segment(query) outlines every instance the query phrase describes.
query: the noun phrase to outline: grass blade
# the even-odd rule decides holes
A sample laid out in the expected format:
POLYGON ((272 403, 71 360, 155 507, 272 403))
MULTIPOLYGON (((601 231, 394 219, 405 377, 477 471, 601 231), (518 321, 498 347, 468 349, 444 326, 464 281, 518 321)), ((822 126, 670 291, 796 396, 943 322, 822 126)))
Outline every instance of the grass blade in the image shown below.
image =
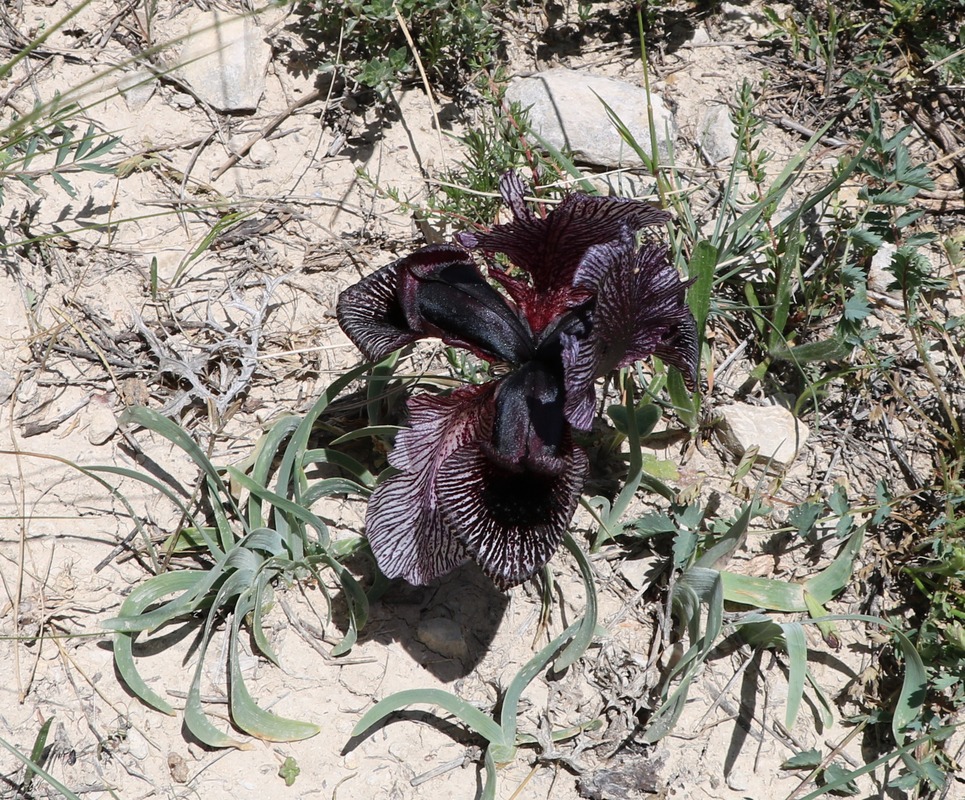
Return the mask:
POLYGON ((240 650, 239 633, 241 621, 254 605, 249 592, 236 605, 232 619, 228 651, 230 679, 230 705, 232 720, 237 727, 249 734, 264 741, 283 742, 302 740, 316 735, 321 730, 318 726, 310 723, 281 717, 264 710, 254 702, 244 682, 240 666, 240 650))
POLYGON ((0 736, 0 745, 20 761, 25 764, 28 769, 40 777, 52 787, 63 795, 68 800, 81 800, 81 798, 60 782, 38 764, 26 756, 0 736))
POLYGON ((592 568, 585 554, 567 530, 564 539, 564 545, 573 556, 579 566, 586 590, 586 610, 572 639, 567 645, 553 665, 553 670, 557 672, 563 671, 580 659, 591 643, 596 632, 598 613, 598 605, 597 594, 592 568))
POLYGON ((488 716, 454 694, 438 689, 413 689, 395 693, 383 699, 365 713, 353 729, 352 736, 358 736, 396 711, 417 704, 426 704, 438 706, 457 718, 473 731, 491 743, 501 744, 503 740, 503 730, 488 716))

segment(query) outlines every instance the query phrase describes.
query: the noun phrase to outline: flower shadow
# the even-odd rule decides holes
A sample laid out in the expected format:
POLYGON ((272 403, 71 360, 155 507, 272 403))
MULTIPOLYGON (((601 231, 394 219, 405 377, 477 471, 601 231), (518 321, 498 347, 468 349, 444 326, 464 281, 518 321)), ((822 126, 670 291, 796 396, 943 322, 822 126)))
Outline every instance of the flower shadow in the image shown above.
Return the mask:
POLYGON ((362 641, 376 641, 384 645, 398 643, 412 659, 440 681, 449 682, 466 676, 478 666, 490 649, 510 601, 510 596, 498 590, 473 562, 469 562, 428 586, 414 586, 401 580, 393 581, 381 599, 372 606, 370 620, 359 636, 362 641))

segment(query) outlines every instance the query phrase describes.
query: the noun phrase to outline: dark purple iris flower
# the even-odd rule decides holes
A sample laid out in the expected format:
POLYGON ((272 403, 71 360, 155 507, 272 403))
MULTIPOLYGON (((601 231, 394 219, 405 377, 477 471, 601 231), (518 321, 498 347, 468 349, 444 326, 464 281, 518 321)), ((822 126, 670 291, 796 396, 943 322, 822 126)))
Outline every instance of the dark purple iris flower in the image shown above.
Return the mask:
POLYGON ((588 467, 587 455, 573 442, 572 429, 589 430, 595 413, 595 380, 613 370, 654 354, 678 368, 691 388, 696 384, 697 332, 685 299, 685 285, 670 265, 665 245, 636 246, 636 231, 668 220, 668 214, 643 201, 572 194, 542 218, 525 205, 523 184, 516 173, 505 174, 499 188, 515 219, 486 232, 461 233, 454 244, 427 246, 373 273, 341 294, 336 312, 340 326, 367 358, 375 361, 418 339, 433 337, 507 368, 503 377, 482 385, 465 386, 445 395, 420 394, 408 400, 409 426, 399 433, 388 462, 400 471, 382 482, 369 500, 365 532, 383 573, 425 585, 471 558, 502 589, 519 584, 541 569, 558 549, 582 491, 588 467), (480 272, 469 251, 485 253, 491 282, 480 272), (499 252, 512 267, 491 258, 499 252))

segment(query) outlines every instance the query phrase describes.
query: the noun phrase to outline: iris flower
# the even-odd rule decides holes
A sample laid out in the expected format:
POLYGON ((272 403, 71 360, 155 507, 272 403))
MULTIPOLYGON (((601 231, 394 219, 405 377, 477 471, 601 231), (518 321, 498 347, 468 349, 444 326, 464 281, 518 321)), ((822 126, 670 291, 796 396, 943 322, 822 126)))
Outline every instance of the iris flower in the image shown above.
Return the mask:
POLYGON ((642 227, 663 223, 669 215, 646 202, 573 193, 543 217, 526 206, 521 178, 511 171, 500 180, 501 195, 513 214, 512 221, 485 232, 460 233, 455 244, 429 245, 374 272, 340 294, 336 316, 345 334, 373 362, 416 340, 433 337, 502 367, 499 378, 480 385, 467 385, 444 395, 421 393, 408 400, 408 426, 399 432, 388 462, 399 471, 379 484, 368 504, 364 531, 384 575, 424 585, 472 558, 502 590, 521 583, 542 568, 557 550, 575 510, 588 470, 588 456, 573 440, 573 430, 589 430, 595 413, 595 379, 653 354, 678 368, 692 389, 696 382, 697 328, 685 300, 685 285, 671 266, 663 244, 637 246, 635 235, 642 227), (489 280, 479 269, 471 251, 484 254, 489 280))

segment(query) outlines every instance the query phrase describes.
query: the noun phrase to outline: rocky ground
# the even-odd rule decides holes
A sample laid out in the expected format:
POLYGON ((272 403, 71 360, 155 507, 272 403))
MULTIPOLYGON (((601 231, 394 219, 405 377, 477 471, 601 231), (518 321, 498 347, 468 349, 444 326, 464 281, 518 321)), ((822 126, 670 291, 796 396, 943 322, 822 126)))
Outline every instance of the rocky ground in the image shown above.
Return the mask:
MULTIPOLYGON (((442 687, 487 710, 532 653, 583 612, 585 588, 569 555, 557 557, 558 599, 547 630, 541 626, 539 588, 526 585, 504 595, 468 566, 431 587, 392 586, 372 609, 372 617, 349 656, 331 657, 341 619, 327 625, 315 587, 281 589, 267 623, 282 669, 246 651, 243 667, 249 689, 271 711, 320 724, 322 735, 289 745, 250 740, 244 750, 207 750, 185 734, 179 718, 164 716, 132 698, 113 668, 111 638, 100 626, 146 574, 127 507, 73 465, 110 465, 153 470, 192 486, 195 468, 183 453, 150 432, 118 428, 117 417, 126 406, 146 404, 181 421, 220 464, 243 461, 267 423, 286 413, 304 413, 324 386, 360 359, 332 316, 339 290, 424 242, 454 230, 413 217, 436 178, 462 156, 456 135, 477 124, 470 104, 412 81, 395 90, 387 107, 353 98, 319 75, 292 9, 279 6, 231 23, 240 7, 160 2, 151 16, 138 4, 94 0, 0 79, 0 124, 62 92, 69 124, 118 139, 102 156, 112 172, 85 170, 83 157, 57 182, 38 158, 33 188, 4 177, 0 250, 0 426, 0 580, 0 737, 28 754, 42 722, 53 716, 45 768, 82 798, 345 798, 472 797, 480 785, 479 741, 450 719, 414 711, 355 740, 351 729, 375 700, 402 689, 442 687), (301 771, 289 787, 278 772, 290 757, 301 771), (215 60, 203 54, 212 35, 227 45, 215 60), (134 60, 146 43, 162 44, 153 58, 134 60)), ((841 623, 837 649, 809 633, 810 669, 836 711, 830 726, 810 698, 790 731, 782 727, 789 675, 781 655, 724 641, 708 659, 674 732, 653 746, 639 742, 639 712, 651 706, 673 648, 655 658, 664 625, 664 550, 639 547, 630 559, 605 549, 594 558, 603 633, 584 659, 563 675, 538 677, 524 697, 519 727, 540 740, 499 771, 498 798, 793 798, 807 773, 780 767, 797 752, 839 747, 841 762, 855 768, 888 750, 870 736, 851 738, 844 720, 875 703, 887 639, 856 623, 841 623), (563 744, 550 743, 544 731, 599 718, 604 723, 563 744)), ((852 396, 840 386, 798 420, 765 390, 743 391, 751 369, 744 334, 722 322, 714 328, 715 371, 706 387, 707 416, 719 421, 695 441, 669 433, 650 442, 653 459, 674 464, 680 496, 732 510, 758 491, 774 510, 755 522, 732 568, 747 575, 803 580, 834 556, 775 533, 795 505, 845 489, 857 508, 874 499, 876 482, 929 474, 933 453, 922 422, 889 397, 852 396), (772 462, 739 471, 744 456, 755 447, 772 462)), ((565 143, 603 192, 646 193, 650 185, 587 92, 595 89, 643 139, 636 21, 624 4, 611 3, 612 30, 576 42, 577 4, 520 8, 506 37, 513 96, 531 104, 555 80, 568 100, 565 143)), ((653 84, 660 139, 699 181, 714 185, 734 153, 726 110, 740 81, 780 83, 782 63, 762 39, 771 28, 758 3, 681 13, 655 46, 653 84)), ((852 584, 833 605, 834 613, 904 613, 887 575, 893 542, 876 532, 868 537, 852 584)), ((193 653, 191 629, 151 637, 137 652, 148 683, 177 707, 183 700, 193 653)), ((4 9, 0 51, 6 60, 71 10, 66 2, 22 0, 4 9)), ((824 121, 810 111, 792 119, 786 97, 773 97, 764 138, 776 172, 824 121)), ((160 542, 178 519, 156 492, 119 478, 124 497, 160 542)), ((899 301, 882 286, 873 293, 873 314, 899 354, 910 347, 899 301)), ((855 145, 844 130, 821 144, 791 206, 855 145)), ((203 690, 208 713, 227 724, 224 659, 212 658, 203 690)), ((365 507, 342 500, 324 508, 336 536, 360 532, 365 507)), ((23 768, 8 752, 0 757, 0 797, 21 797, 23 768)), ((937 300, 934 313, 944 319, 965 313, 960 290, 937 300)), ((860 779, 860 796, 881 797, 881 771, 860 779)), ((928 383, 911 381, 908 395, 927 404, 928 383)), ((37 778, 28 796, 57 794, 37 778)), ((428 352, 419 350, 402 368, 416 370, 428 352)), ((593 520, 580 511, 574 530, 589 531, 593 520)), ((540 130, 554 137, 551 112, 540 130)), ((661 505, 642 500, 635 514, 661 505)))

